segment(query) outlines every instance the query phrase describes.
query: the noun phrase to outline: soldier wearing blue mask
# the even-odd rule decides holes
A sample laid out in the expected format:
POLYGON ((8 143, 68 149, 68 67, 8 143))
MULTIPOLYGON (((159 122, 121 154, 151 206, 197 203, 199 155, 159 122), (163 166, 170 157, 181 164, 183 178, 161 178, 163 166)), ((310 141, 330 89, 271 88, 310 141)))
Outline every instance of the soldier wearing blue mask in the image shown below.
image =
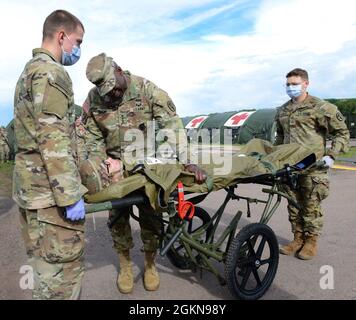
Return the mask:
POLYGON ((66 33, 64 33, 65 36, 72 45, 72 49, 70 53, 66 52, 63 48, 63 44, 62 47, 62 52, 61 63, 66 66, 69 66, 74 64, 80 59, 81 51, 80 47, 72 42, 66 33))
POLYGON ((323 226, 323 215, 321 209, 321 202, 329 195, 329 185, 328 168, 332 167, 336 156, 341 152, 347 151, 350 136, 343 116, 335 105, 310 95, 307 90, 309 83, 308 72, 297 67, 286 75, 286 93, 291 99, 283 105, 277 109, 276 120, 277 129, 276 144, 297 143, 314 151, 318 159, 325 162, 325 168, 311 170, 299 177, 299 190, 291 190, 287 187, 289 195, 301 206, 300 210, 288 204, 289 218, 294 236, 294 240, 288 244, 281 247, 280 252, 287 255, 296 253, 298 258, 305 260, 313 258, 317 252, 317 241, 323 226), (326 149, 326 135, 332 136, 331 148, 326 149))
POLYGON ((77 17, 64 10, 56 10, 47 17, 43 26, 43 36, 41 48, 33 49, 33 57, 26 65, 17 83, 14 102, 14 131, 18 148, 16 156, 13 183, 13 198, 19 207, 22 232, 29 261, 33 268, 34 276, 33 299, 75 299, 79 297, 84 269, 83 257, 84 237, 84 223, 85 211, 82 197, 87 189, 82 185, 76 162, 77 157, 74 124, 75 115, 72 82, 63 65, 72 65, 77 62, 80 56, 80 46, 84 33, 84 27, 77 17))

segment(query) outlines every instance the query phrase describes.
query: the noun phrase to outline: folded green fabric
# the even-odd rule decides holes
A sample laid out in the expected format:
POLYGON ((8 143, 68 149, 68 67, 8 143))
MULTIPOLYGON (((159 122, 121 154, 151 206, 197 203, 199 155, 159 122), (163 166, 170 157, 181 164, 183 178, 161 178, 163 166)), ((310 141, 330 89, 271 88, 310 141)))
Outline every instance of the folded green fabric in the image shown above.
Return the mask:
POLYGON ((207 172, 209 177, 205 183, 201 184, 195 183, 194 174, 184 171, 183 165, 179 164, 162 164, 146 165, 131 173, 131 175, 99 192, 92 195, 86 195, 86 201, 94 203, 117 199, 124 197, 134 191, 141 190, 146 194, 153 209, 157 211, 164 211, 164 205, 162 209, 162 203, 167 203, 169 196, 176 188, 178 181, 182 182, 186 191, 197 193, 205 193, 219 190, 238 183, 240 179, 267 173, 272 173, 277 170, 283 168, 285 164, 295 164, 302 160, 314 152, 297 144, 287 144, 278 146, 274 146, 269 142, 259 139, 253 139, 241 149, 239 153, 234 155, 228 155, 223 164, 197 164, 207 172))

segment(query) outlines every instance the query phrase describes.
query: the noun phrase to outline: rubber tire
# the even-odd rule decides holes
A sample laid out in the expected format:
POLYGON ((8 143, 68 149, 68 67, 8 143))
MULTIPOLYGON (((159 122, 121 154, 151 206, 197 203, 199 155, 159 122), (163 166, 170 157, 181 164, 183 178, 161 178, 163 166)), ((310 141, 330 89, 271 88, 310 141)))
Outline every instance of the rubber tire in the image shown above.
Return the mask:
MULTIPOLYGON (((191 269, 192 265, 192 263, 189 258, 185 257, 174 249, 173 246, 168 250, 166 255, 171 263, 176 267, 182 270, 184 270, 191 269)), ((193 219, 193 220, 199 218, 202 222, 202 226, 210 222, 211 218, 207 211, 203 209, 200 207, 195 207, 195 213, 193 219)), ((205 241, 207 240, 212 230, 212 225, 210 225, 206 231, 206 236, 205 241)), ((177 243, 181 244, 180 240, 179 240, 175 243, 177 243)), ((184 248, 183 249, 185 252, 184 248)))
MULTIPOLYGON (((225 268, 226 281, 231 294, 238 299, 245 300, 256 300, 263 296, 272 283, 277 272, 279 259, 279 253, 278 242, 272 229, 265 224, 257 223, 253 223, 243 227, 233 240, 228 250, 225 268), (263 279, 261 282, 261 288, 257 289, 249 290, 242 289, 237 281, 236 276, 237 261, 240 255, 240 251, 242 246, 246 240, 251 238, 256 235, 260 235, 267 239, 263 247, 264 249, 268 243, 270 251, 271 262, 263 279)), ((249 277, 254 275, 252 270, 249 277)))

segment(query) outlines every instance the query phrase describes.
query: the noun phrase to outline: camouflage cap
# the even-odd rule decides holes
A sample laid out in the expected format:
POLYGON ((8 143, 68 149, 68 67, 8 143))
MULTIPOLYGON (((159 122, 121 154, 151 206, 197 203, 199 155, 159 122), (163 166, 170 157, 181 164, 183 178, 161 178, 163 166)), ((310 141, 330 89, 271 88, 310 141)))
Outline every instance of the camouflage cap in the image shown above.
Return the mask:
POLYGON ((86 75, 89 81, 96 85, 100 96, 103 96, 109 92, 115 87, 116 79, 114 73, 115 69, 112 58, 107 56, 104 52, 90 59, 88 63, 86 71, 86 75))
POLYGON ((93 157, 95 158, 85 160, 80 163, 79 168, 82 183, 88 190, 88 194, 93 194, 102 190, 103 186, 102 180, 100 172, 100 165, 102 161, 99 157, 93 157))
POLYGON ((88 194, 93 194, 98 192, 106 188, 111 184, 120 180, 123 179, 123 166, 120 160, 120 170, 110 173, 104 159, 99 156, 94 156, 89 159, 84 160, 80 162, 79 166, 79 170, 82 184, 88 189, 88 194))

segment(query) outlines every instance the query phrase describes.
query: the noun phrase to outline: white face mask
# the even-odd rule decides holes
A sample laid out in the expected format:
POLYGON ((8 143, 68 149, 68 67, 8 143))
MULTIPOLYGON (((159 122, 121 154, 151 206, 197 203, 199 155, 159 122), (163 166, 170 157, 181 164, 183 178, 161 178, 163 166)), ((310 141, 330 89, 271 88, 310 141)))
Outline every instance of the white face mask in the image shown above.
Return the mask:
POLYGON ((300 85, 290 85, 286 87, 286 91, 287 95, 291 98, 296 98, 303 94, 302 84, 298 84, 300 85))

